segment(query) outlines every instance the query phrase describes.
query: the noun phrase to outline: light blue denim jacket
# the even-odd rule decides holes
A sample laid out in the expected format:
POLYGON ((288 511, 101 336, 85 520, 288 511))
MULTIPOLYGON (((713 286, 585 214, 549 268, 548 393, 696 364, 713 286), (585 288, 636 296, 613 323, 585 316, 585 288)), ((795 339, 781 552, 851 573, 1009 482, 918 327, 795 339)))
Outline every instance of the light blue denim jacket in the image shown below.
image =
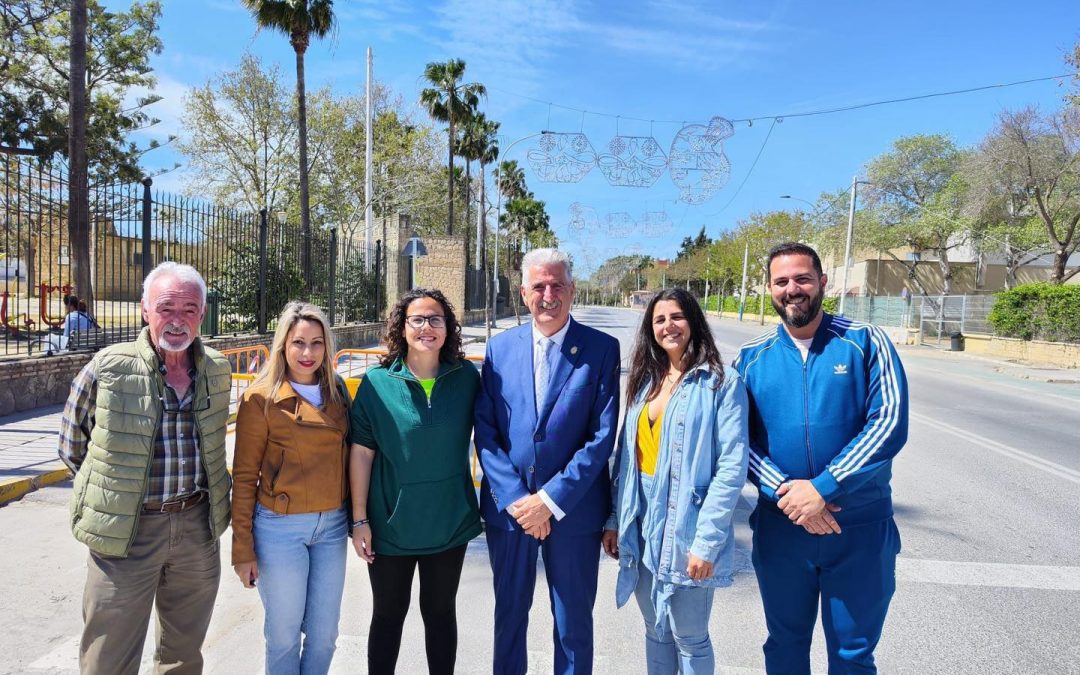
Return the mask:
POLYGON ((652 572, 657 586, 653 595, 670 597, 673 585, 723 587, 732 584, 734 550, 733 513, 746 478, 748 451, 748 403, 746 390, 737 372, 730 368, 725 370, 723 383, 717 388, 717 376, 703 365, 688 372, 669 400, 662 420, 661 440, 654 479, 654 499, 666 499, 667 509, 654 508, 648 516, 641 500, 640 473, 636 463, 637 428, 649 382, 627 411, 617 445, 612 475, 612 511, 605 528, 618 531, 620 571, 616 588, 616 603, 620 608, 633 593, 638 581, 638 565, 642 563, 652 572), (690 552, 714 565, 713 576, 698 582, 687 576, 688 556, 690 552), (651 559, 643 561, 639 537, 650 541, 651 559))

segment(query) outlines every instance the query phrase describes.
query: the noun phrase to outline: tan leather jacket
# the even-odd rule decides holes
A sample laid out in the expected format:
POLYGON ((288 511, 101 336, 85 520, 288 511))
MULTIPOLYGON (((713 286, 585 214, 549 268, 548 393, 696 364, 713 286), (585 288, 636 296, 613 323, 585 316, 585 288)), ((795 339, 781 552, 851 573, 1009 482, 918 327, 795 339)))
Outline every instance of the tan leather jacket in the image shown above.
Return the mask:
POLYGON ((348 401, 335 405, 325 404, 320 410, 295 392, 289 382, 284 381, 266 410, 266 403, 270 390, 269 382, 251 385, 243 394, 238 410, 233 468, 233 565, 256 560, 251 525, 256 502, 278 514, 291 514, 327 511, 341 507, 347 499, 347 467, 348 401))

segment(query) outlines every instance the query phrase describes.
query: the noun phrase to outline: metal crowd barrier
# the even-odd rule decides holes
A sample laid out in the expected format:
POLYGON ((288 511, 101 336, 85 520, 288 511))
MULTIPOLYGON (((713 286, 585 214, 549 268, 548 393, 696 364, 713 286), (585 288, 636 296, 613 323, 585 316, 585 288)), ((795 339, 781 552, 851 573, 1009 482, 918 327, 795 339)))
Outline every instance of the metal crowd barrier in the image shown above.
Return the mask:
POLYGON ((269 349, 263 345, 252 346, 221 350, 222 355, 226 357, 230 363, 232 374, 232 385, 230 393, 230 403, 227 433, 234 433, 236 416, 240 397, 254 379, 259 370, 268 360, 270 356, 269 349))
MULTIPOLYGON (((230 397, 230 411, 228 433, 235 433, 236 410, 240 396, 254 378, 260 367, 268 360, 270 355, 267 347, 260 345, 221 351, 228 358, 232 367, 233 388, 230 397)), ((337 351, 334 357, 335 370, 344 378, 350 397, 354 397, 368 367, 378 364, 379 358, 387 353, 385 348, 367 348, 365 349, 342 349, 337 351)), ((475 451, 470 451, 470 469, 475 487, 480 487, 480 468, 475 451)), ((473 363, 478 369, 482 368, 484 357, 480 355, 466 355, 466 359, 473 363)))

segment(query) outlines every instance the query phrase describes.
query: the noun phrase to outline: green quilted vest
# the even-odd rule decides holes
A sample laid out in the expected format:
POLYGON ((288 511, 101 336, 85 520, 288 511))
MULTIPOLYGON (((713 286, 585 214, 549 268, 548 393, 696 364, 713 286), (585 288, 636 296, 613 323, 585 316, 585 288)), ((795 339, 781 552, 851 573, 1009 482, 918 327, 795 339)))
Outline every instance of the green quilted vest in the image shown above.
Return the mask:
MULTIPOLYGON (((144 500, 157 431, 161 421, 164 378, 158 369, 159 361, 150 340, 148 327, 144 329, 135 342, 114 345, 101 350, 94 358, 97 380, 96 413, 86 456, 75 477, 70 509, 73 535, 97 554, 125 557, 134 538, 144 500)), ((230 397, 231 369, 226 357, 196 341, 194 348, 196 372, 194 398, 200 454, 209 487, 211 532, 216 539, 229 526, 231 478, 227 471, 225 439, 230 397)))

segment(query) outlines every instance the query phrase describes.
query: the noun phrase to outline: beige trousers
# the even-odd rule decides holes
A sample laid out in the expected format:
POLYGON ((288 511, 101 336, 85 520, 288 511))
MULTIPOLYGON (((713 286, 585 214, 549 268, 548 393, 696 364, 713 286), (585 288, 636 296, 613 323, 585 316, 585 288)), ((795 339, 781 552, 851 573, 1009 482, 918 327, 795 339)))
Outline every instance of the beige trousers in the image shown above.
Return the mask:
POLYGON ((85 675, 137 675, 152 606, 157 605, 156 648, 154 654, 154 672, 176 675, 199 674, 203 668, 201 648, 210 621, 221 573, 218 541, 210 535, 208 502, 204 502, 188 510, 177 513, 142 513, 128 558, 117 558, 90 554, 83 603, 84 630, 80 648, 80 670, 85 675))

